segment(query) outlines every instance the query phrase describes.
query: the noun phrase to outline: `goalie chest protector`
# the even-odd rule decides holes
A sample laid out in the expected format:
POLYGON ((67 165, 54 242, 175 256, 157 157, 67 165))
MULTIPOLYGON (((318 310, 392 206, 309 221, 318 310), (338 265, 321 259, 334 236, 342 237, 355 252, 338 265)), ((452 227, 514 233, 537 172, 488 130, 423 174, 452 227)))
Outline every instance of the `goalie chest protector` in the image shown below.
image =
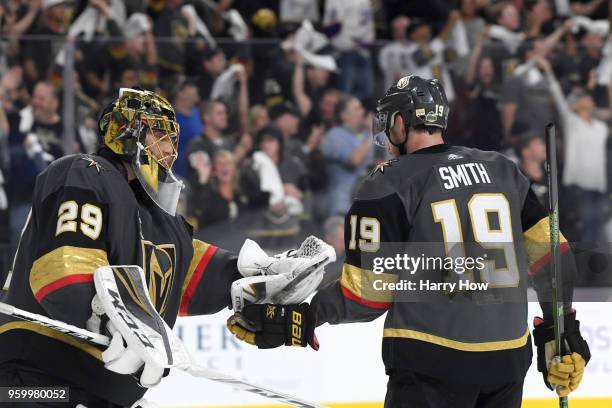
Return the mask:
MULTIPOLYGON (((72 155, 55 161, 37 178, 31 213, 24 230, 16 257, 9 288, 2 296, 4 301, 20 308, 84 328, 91 313, 90 302, 94 294, 93 272, 100 265, 140 265, 144 270, 152 301, 162 317, 172 328, 178 315, 184 283, 193 253, 191 228, 180 215, 172 216, 162 210, 150 199, 137 180, 128 182, 116 163, 95 155, 72 155)), ((132 376, 116 374, 105 369, 101 360, 101 349, 78 341, 68 336, 35 324, 0 315, 0 370, 9 361, 28 367, 38 367, 46 374, 78 386, 114 403, 129 406, 145 392, 132 376)))

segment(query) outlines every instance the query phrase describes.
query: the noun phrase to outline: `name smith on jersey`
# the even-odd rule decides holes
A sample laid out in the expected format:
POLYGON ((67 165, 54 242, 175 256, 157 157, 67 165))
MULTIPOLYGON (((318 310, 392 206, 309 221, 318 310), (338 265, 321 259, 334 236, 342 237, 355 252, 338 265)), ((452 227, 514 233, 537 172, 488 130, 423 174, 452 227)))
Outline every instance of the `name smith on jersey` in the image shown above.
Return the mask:
POLYGON ((441 166, 437 168, 443 188, 447 190, 471 186, 475 184, 492 184, 491 178, 487 169, 483 163, 475 162, 470 162, 453 165, 441 166))

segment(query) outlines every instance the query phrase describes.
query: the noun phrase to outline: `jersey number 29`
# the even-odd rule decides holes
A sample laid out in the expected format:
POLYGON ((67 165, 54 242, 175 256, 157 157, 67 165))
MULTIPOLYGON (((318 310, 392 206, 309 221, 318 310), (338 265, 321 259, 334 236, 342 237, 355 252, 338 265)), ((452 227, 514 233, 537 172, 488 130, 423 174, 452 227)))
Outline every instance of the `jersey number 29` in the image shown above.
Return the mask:
MULTIPOLYGON (((81 206, 80 219, 80 229, 82 233, 93 240, 96 240, 100 234, 102 226, 102 212, 100 208, 94 205, 86 203, 81 206)), ((77 232, 77 219, 79 210, 79 206, 74 200, 62 202, 58 210, 58 217, 55 236, 65 232, 77 232)))

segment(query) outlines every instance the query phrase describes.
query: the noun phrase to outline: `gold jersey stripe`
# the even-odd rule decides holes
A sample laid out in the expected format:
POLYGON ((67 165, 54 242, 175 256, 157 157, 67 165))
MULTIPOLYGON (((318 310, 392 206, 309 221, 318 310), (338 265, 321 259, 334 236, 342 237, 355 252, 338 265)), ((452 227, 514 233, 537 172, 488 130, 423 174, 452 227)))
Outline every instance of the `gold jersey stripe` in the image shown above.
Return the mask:
POLYGON ((61 279, 76 275, 92 275, 97 268, 109 264, 106 252, 100 249, 85 248, 70 246, 63 246, 53 250, 37 259, 32 266, 29 278, 30 286, 34 294, 38 293, 42 288, 61 279))
MULTIPOLYGON (((528 257, 529 266, 533 265, 550 252, 550 225, 548 217, 544 217, 529 229, 523 233, 523 236, 528 257)), ((560 245, 568 242, 561 232, 560 235, 560 245)))
POLYGON ((55 330, 32 322, 22 321, 15 321, 0 325, 0 334, 13 330, 26 330, 60 341, 83 351, 102 362, 102 351, 92 345, 84 343, 69 335, 55 330))
POLYGON ((529 333, 529 329, 527 328, 524 335, 516 339, 490 342, 462 342, 422 332, 414 330, 407 329, 385 328, 383 332, 383 337, 404 338, 422 341, 462 351, 477 352, 495 351, 519 348, 527 344, 529 333))
POLYGON ((379 280, 385 283, 394 283, 398 281, 398 276, 396 275, 382 273, 378 274, 372 271, 360 268, 344 262, 340 282, 341 286, 345 288, 359 298, 371 302, 379 302, 388 303, 393 301, 393 292, 389 290, 376 290, 374 287, 374 282, 379 280))
POLYGON ((192 239, 193 255, 190 263, 188 269, 187 274, 183 282, 181 293, 181 298, 182 298, 190 282, 195 270, 204 254, 208 249, 211 245, 197 239, 192 239))

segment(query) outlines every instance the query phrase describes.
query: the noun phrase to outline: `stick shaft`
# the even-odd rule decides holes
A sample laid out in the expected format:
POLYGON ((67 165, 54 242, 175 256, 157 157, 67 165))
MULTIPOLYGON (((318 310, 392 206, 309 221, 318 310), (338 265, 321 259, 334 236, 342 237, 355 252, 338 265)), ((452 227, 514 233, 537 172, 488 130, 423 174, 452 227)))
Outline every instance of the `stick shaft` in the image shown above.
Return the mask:
MULTIPOLYGON (((564 301, 561 297, 563 284, 560 257, 560 238, 559 225, 558 202, 558 178, 556 154, 556 134, 554 124, 550 123, 546 128, 546 142, 547 154, 546 165, 549 194, 548 207, 550 231, 552 292, 553 317, 555 340, 555 347, 556 355, 559 356, 564 353, 562 341, 562 335, 564 332, 564 301), (561 292, 559 292, 559 286, 561 286, 561 292)), ((568 401, 567 397, 559 397, 559 408, 568 408, 568 401)))
MULTIPOLYGON (((177 366, 176 368, 186 372, 197 378, 205 378, 209 380, 224 383, 233 387, 287 404, 292 406, 304 408, 326 408, 323 406, 309 402, 275 390, 255 384, 251 382, 233 377, 226 374, 205 368, 195 364, 177 366)), ((106 336, 96 333, 56 320, 20 309, 6 303, 0 302, 0 313, 42 325, 96 345, 108 346, 110 339, 106 336)))
POLYGON ((6 303, 0 302, 0 313, 12 316, 20 319, 38 324, 67 334, 95 345, 108 346, 109 344, 109 337, 96 333, 59 321, 48 318, 48 317, 33 313, 20 309, 6 303))

